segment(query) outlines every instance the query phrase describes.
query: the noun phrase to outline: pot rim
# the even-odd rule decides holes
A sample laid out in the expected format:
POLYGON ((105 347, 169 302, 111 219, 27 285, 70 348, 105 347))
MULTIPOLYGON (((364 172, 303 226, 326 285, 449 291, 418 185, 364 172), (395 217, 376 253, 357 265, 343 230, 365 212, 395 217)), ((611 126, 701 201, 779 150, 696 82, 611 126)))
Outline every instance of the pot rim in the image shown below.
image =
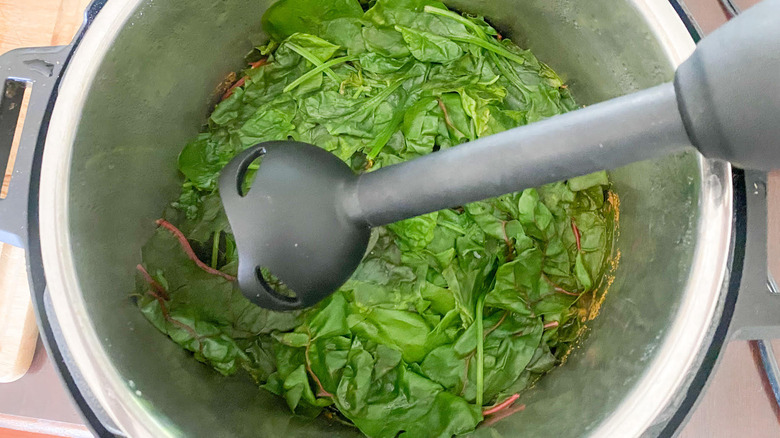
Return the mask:
MULTIPOLYGON (((112 364, 89 317, 76 274, 69 230, 69 182, 72 151, 81 112, 100 64, 118 34, 144 0, 115 1, 105 4, 77 47, 64 75, 48 129, 42 163, 39 205, 40 211, 40 235, 42 258, 53 308, 65 341, 75 363, 91 391, 115 423, 130 436, 175 436, 176 428, 162 417, 153 414, 112 364)), ((701 352, 712 337, 716 314, 721 308, 728 280, 728 265, 731 251, 733 198, 730 164, 698 156, 701 182, 700 210, 693 263, 679 310, 652 364, 633 389, 612 414, 599 425, 591 436, 640 436, 672 404, 701 359, 701 352)), ((630 0, 648 24, 663 48, 670 65, 677 66, 688 57, 696 46, 672 6, 665 0, 630 0)))

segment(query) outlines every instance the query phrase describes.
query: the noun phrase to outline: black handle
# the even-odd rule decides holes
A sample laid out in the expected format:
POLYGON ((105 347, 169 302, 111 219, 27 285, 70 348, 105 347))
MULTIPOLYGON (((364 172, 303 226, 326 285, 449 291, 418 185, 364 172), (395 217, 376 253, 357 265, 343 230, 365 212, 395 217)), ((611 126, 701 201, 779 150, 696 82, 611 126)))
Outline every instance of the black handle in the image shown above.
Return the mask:
POLYGON ((0 97, 0 169, 5 169, 13 146, 18 143, 18 148, 7 197, 0 200, 0 241, 23 248, 27 247, 28 206, 30 179, 36 146, 46 110, 66 59, 71 50, 70 46, 15 49, 0 56, 0 79, 3 79, 3 93, 0 97), (28 102, 22 129, 18 132, 17 123, 24 101, 28 102), (25 94, 29 94, 29 98, 25 100, 25 94))
POLYGON ((668 83, 528 125, 479 139, 461 147, 450 148, 404 163, 393 165, 361 176, 356 187, 359 207, 349 213, 375 226, 389 223, 430 212, 605 169, 611 169, 634 162, 670 154, 691 147, 679 112, 673 84, 668 83))

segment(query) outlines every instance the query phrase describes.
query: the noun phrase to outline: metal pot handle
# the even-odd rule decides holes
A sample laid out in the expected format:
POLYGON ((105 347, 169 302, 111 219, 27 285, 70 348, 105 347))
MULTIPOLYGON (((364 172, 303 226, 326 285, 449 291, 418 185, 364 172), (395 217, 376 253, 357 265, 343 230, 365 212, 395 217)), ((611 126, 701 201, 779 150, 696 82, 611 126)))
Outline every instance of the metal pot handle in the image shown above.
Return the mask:
POLYGON ((744 265, 739 273, 735 266, 731 275, 741 275, 739 291, 730 325, 728 340, 754 340, 780 338, 780 298, 767 264, 767 174, 763 172, 745 171, 745 198, 744 212, 737 206, 736 214, 746 216, 746 233, 744 242, 735 242, 735 256, 738 257, 740 251, 744 251, 744 265))
POLYGON ((54 101, 57 97, 59 81, 72 52, 107 0, 93 0, 84 13, 84 22, 69 46, 63 46, 17 49, 0 55, 0 78, 3 88, 0 97, 0 168, 6 167, 13 148, 17 149, 7 196, 0 200, 0 241, 26 249, 27 253, 31 291, 41 336, 44 338, 47 351, 69 392, 87 424, 96 436, 105 437, 123 436, 102 410, 95 406, 95 400, 88 388, 79 384, 79 376, 73 373, 70 355, 64 343, 56 343, 59 331, 55 316, 46 302, 49 298, 41 261, 37 219, 41 213, 37 210, 38 184, 43 147, 54 101), (23 126, 17 126, 25 100, 27 104, 23 126))
POLYGON ((70 46, 55 46, 53 47, 27 48, 13 50, 0 56, 0 77, 3 81, 3 93, 0 97, 0 169, 6 168, 15 145, 18 146, 16 158, 12 165, 12 174, 7 196, 0 200, 0 241, 19 247, 27 248, 28 238, 28 205, 30 182, 39 142, 40 136, 45 135, 48 118, 46 111, 51 99, 56 97, 56 84, 71 48, 70 46), (20 115, 24 115, 23 126, 17 127, 20 115), (26 113, 21 113, 27 103, 26 113))
POLYGON ((737 210, 737 214, 745 214, 747 218, 744 248, 744 264, 741 271, 741 282, 729 329, 728 340, 748 340, 754 353, 754 358, 763 370, 762 378, 770 400, 774 401, 776 407, 780 407, 780 369, 770 340, 780 338, 780 292, 768 264, 767 247, 768 226, 767 189, 767 173, 746 171, 744 175, 745 193, 744 211, 737 210))

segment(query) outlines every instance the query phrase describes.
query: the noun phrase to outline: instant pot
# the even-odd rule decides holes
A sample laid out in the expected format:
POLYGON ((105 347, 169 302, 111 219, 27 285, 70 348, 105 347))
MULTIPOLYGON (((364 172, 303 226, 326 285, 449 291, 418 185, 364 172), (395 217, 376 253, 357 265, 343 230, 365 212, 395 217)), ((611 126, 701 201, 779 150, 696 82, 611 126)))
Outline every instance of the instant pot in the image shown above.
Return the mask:
MULTIPOLYGON (((9 149, 26 87, 31 93, 8 196, 0 202, 0 240, 26 248, 38 322, 51 357, 92 429, 100 436, 282 436, 286 437, 359 436, 356 430, 327 420, 293 417, 282 401, 241 376, 224 377, 198 362, 147 322, 130 298, 141 246, 155 230, 154 220, 178 193, 181 182, 174 163, 182 146, 198 132, 218 98, 216 88, 230 72, 241 68, 243 55, 265 39, 259 21, 271 0, 96 0, 86 11, 84 26, 69 46, 15 50, 0 57, 5 90, 0 107, 0 149, 9 149)), ((671 436, 685 420, 717 363, 720 348, 729 340, 780 337, 780 298, 767 289, 766 236, 766 174, 742 171, 692 152, 615 169, 610 175, 620 200, 619 225, 613 253, 614 276, 599 314, 565 363, 521 396, 526 409, 472 434, 479 437, 602 437, 671 436)), ((663 0, 445 0, 455 10, 485 15, 501 32, 532 51, 564 78, 581 104, 590 104, 672 80, 674 68, 689 56, 699 35, 680 4, 663 0)))

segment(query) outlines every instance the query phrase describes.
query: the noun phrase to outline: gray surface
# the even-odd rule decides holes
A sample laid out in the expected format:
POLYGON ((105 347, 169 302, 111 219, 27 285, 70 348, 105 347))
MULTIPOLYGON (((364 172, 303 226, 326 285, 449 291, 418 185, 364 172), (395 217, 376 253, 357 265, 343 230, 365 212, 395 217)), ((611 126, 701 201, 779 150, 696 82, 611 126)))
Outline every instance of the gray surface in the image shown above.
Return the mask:
MULTIPOLYGON (((282 402, 260 391, 243 376, 225 379, 198 363, 156 331, 143 318, 128 298, 141 245, 153 230, 153 221, 177 193, 178 179, 173 164, 179 150, 205 119, 211 90, 251 46, 245 35, 256 28, 262 9, 254 3, 195 1, 185 4, 157 0, 138 12, 114 43, 88 95, 74 149, 70 181, 71 243, 81 290, 102 345, 140 404, 168 425, 169 433, 196 436, 311 436, 339 431, 343 437, 355 432, 331 424, 290 418, 282 402)), ((539 435, 565 437, 586 434, 600 424, 636 384, 651 363, 680 304, 694 253, 699 216, 699 162, 694 155, 681 155, 654 162, 641 163, 613 172, 615 186, 622 199, 621 230, 615 247, 623 256, 601 317, 595 320, 589 336, 566 364, 521 400, 529 408, 493 427, 481 429, 478 435, 530 436, 539 435)), ((520 35, 519 41, 568 78, 581 103, 592 103, 670 80, 673 71, 649 29, 628 3, 521 1, 468 3, 468 9, 489 15, 507 36, 520 35)))

